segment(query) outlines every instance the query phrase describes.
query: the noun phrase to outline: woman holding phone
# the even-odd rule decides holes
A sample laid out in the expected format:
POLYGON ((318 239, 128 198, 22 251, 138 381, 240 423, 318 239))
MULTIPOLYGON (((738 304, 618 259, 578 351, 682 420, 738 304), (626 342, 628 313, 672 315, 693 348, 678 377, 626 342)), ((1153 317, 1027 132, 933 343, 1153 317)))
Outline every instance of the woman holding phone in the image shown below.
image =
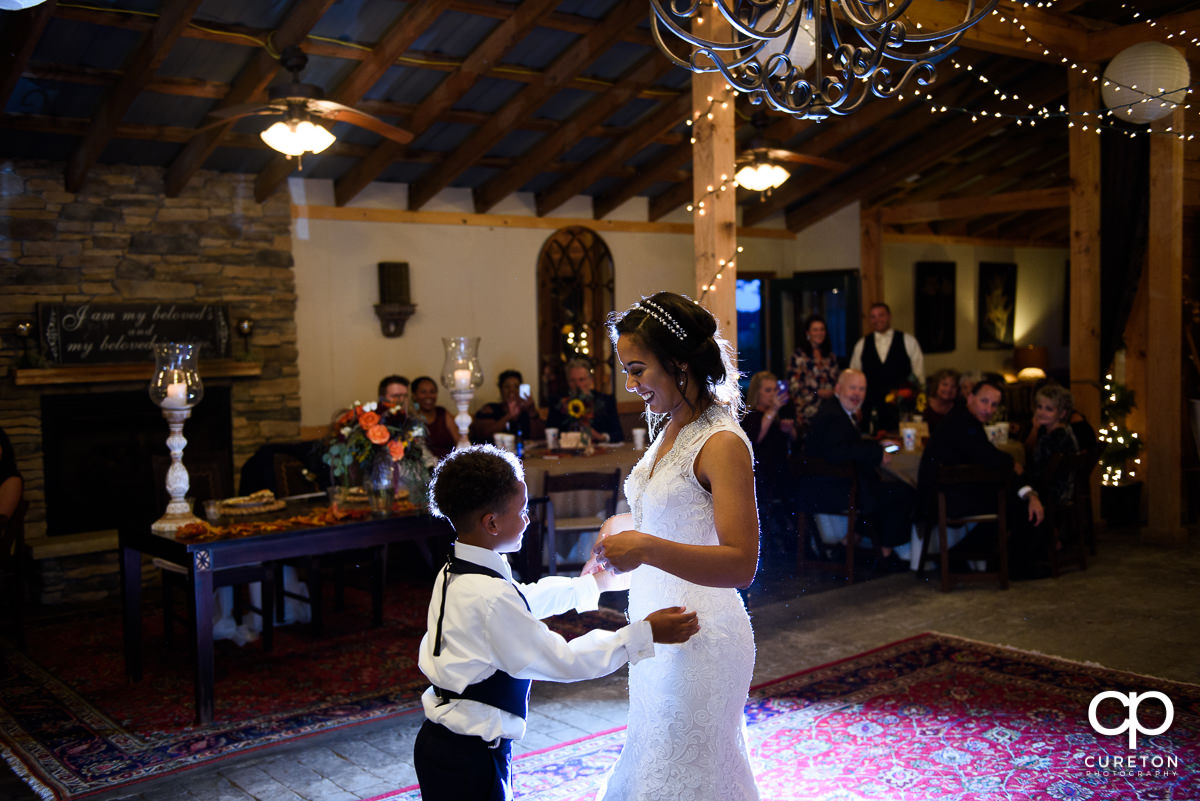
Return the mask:
POLYGON ((469 430, 469 436, 472 442, 491 445, 496 433, 510 433, 521 439, 539 439, 544 437, 544 423, 535 404, 530 396, 529 385, 524 383, 520 371, 510 369, 501 372, 498 381, 501 401, 486 404, 476 412, 469 430))

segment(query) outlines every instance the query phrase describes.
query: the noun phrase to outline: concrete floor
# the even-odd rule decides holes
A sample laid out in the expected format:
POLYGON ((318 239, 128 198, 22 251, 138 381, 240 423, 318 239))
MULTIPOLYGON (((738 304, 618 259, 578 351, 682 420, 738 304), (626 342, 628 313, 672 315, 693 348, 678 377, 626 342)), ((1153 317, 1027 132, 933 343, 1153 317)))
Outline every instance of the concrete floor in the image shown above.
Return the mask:
MULTIPOLYGON (((829 578, 789 579, 785 565, 763 571, 763 581, 749 594, 757 641, 756 683, 852 655, 925 631, 936 631, 1185 682, 1200 683, 1200 629, 1194 618, 1200 599, 1200 556, 1195 535, 1188 547, 1170 549, 1138 544, 1136 532, 1110 532, 1101 534, 1099 554, 1084 572, 1071 572, 1058 578, 1013 583, 1007 592, 990 587, 967 588, 944 594, 908 574, 889 574, 846 587, 829 578)), ((421 716, 411 715, 233 758, 217 765, 96 798, 157 801, 358 801, 415 783, 410 751, 421 716)), ((624 724, 626 705, 625 675, 623 671, 605 679, 572 685, 534 683, 528 736, 514 747, 515 754, 538 749, 624 724)), ((37 797, 10 774, 0 779, 0 800, 31 801, 37 797)))

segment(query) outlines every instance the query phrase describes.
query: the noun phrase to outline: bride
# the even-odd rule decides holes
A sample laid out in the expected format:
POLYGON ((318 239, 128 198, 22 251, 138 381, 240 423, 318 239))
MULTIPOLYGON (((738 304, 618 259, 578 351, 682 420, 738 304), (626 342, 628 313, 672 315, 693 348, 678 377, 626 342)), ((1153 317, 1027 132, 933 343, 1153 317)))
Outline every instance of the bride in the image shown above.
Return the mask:
POLYGON ((656 657, 630 667, 630 706, 626 745, 599 798, 607 801, 708 799, 730 801, 759 798, 748 756, 743 712, 754 664, 754 642, 749 618, 736 588, 750 586, 758 560, 758 529, 751 446, 737 421, 742 404, 726 341, 718 336, 716 320, 705 308, 682 296, 662 291, 609 318, 608 328, 626 377, 626 388, 642 397, 656 438, 624 484, 631 511, 607 521, 589 569, 607 568, 630 573, 629 614, 634 620, 665 605, 680 605, 698 613, 701 631, 683 646, 656 646, 656 657))

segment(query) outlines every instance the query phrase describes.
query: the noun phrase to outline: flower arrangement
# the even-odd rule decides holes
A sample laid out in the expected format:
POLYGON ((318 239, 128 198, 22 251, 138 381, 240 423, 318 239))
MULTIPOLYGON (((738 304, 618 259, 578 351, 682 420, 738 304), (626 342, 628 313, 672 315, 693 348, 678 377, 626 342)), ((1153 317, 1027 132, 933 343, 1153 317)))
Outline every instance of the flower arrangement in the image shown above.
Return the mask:
POLYGON ((925 391, 920 385, 915 376, 910 374, 904 383, 887 394, 884 399, 886 403, 896 405, 902 414, 920 414, 925 411, 927 404, 927 397, 925 391))
POLYGON ((560 401, 560 410, 570 430, 575 430, 583 432, 590 430, 590 423, 595 414, 594 399, 591 393, 573 393, 560 401))
POLYGON ((437 460, 425 446, 426 429, 422 421, 404 415, 400 407, 373 403, 356 403, 336 418, 322 460, 330 466, 334 478, 348 488, 356 474, 379 484, 390 484, 397 494, 406 485, 412 502, 419 506, 424 506, 432 468, 437 460))

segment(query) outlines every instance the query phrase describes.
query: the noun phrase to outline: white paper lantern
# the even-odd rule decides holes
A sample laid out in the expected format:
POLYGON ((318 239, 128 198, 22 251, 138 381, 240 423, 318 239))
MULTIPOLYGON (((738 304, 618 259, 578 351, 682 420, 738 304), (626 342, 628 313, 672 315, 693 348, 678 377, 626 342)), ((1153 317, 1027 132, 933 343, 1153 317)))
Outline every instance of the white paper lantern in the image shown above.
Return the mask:
MULTIPOLYGON (((790 51, 786 54, 792 65, 802 70, 808 70, 816 60, 817 49, 815 21, 811 18, 802 18, 800 25, 790 51)), ((773 54, 782 53, 787 42, 787 35, 767 41, 757 55, 756 60, 765 67, 767 61, 773 54)), ((796 13, 804 13, 798 8, 796 13)))
POLYGON ((0 0, 0 10, 19 11, 38 5, 46 0, 0 0))
POLYGON ((1114 57, 1105 70, 1102 94, 1105 105, 1114 111, 1114 117, 1136 123, 1147 123, 1165 116, 1174 110, 1175 105, 1185 103, 1190 78, 1188 64, 1183 55, 1173 47, 1159 42, 1143 42, 1127 48, 1114 57))

